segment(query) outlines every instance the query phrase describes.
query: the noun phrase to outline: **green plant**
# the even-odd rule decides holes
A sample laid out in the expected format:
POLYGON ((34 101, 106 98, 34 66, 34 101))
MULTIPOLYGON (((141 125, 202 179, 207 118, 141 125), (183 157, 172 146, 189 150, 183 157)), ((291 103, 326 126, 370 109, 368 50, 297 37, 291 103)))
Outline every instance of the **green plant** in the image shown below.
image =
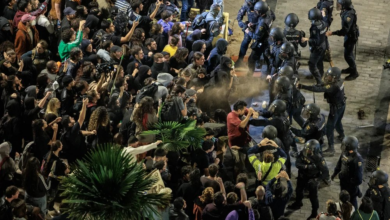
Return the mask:
POLYGON ((188 120, 184 123, 174 122, 170 121, 166 122, 158 122, 152 126, 151 130, 145 131, 140 134, 143 135, 152 135, 150 134, 156 135, 158 140, 162 140, 163 142, 162 148, 170 151, 174 151, 178 152, 187 149, 190 145, 196 147, 201 147, 201 143, 206 132, 203 128, 196 128, 196 120, 188 120))
POLYGON ((157 207, 165 208, 169 203, 171 196, 170 194, 153 194, 147 192, 157 180, 151 178, 139 163, 130 162, 132 155, 124 153, 124 150, 113 144, 108 144, 98 147, 90 152, 81 162, 79 159, 73 168, 73 173, 65 178, 61 181, 61 186, 64 191, 61 195, 66 199, 62 201, 69 204, 69 208, 66 212, 74 219, 93 219, 125 220, 123 219, 137 220, 145 218, 153 219, 153 215, 158 214, 157 207))

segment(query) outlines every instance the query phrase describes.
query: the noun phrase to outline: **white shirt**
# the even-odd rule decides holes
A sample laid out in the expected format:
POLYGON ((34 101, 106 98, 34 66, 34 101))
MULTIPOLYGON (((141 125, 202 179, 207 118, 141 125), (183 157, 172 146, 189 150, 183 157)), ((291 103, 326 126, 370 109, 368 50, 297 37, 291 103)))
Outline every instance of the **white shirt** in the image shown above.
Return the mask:
POLYGON ((150 150, 158 148, 156 147, 158 146, 154 143, 151 144, 142 146, 135 148, 134 148, 130 146, 126 148, 124 148, 124 152, 129 154, 133 155, 131 162, 136 162, 136 155, 144 153, 150 150))

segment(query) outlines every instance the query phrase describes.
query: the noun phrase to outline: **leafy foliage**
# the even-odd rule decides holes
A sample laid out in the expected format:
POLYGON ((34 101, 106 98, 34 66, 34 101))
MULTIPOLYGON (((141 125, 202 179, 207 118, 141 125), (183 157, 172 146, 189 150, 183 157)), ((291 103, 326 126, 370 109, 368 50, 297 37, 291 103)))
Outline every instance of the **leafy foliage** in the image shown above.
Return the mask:
POLYGON ((61 187, 65 190, 62 194, 65 198, 64 202, 69 204, 68 212, 71 218, 78 219, 94 219, 98 220, 103 219, 122 220, 126 219, 135 220, 146 218, 153 219, 153 214, 158 214, 157 207, 163 207, 169 205, 170 198, 171 194, 150 194, 146 193, 156 181, 148 177, 141 165, 131 161, 132 155, 125 153, 124 150, 112 144, 100 146, 90 152, 83 161, 78 160, 73 173, 61 181, 61 187))
POLYGON ((187 148, 188 146, 201 147, 201 142, 206 132, 203 128, 196 128, 196 120, 188 120, 184 123, 174 122, 170 121, 166 122, 159 122, 153 125, 152 129, 147 131, 142 132, 141 135, 148 135, 153 134, 157 136, 157 140, 158 139, 163 141, 162 149, 163 148, 169 151, 177 151, 175 152, 181 151, 187 148))

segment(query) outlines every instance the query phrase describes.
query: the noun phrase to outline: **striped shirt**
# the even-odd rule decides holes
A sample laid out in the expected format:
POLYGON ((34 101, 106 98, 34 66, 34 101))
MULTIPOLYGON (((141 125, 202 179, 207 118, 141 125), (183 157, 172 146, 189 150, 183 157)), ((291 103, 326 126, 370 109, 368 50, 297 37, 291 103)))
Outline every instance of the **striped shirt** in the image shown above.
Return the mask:
POLYGON ((129 14, 132 10, 130 4, 125 0, 118 0, 115 2, 115 6, 118 7, 119 12, 123 11, 126 15, 130 15, 129 14))

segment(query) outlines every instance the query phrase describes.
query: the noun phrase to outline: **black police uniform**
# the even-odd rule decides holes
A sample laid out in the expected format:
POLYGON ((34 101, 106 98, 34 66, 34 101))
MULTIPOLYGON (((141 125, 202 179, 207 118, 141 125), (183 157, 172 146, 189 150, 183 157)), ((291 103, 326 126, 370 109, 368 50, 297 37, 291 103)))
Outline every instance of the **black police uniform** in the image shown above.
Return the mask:
POLYGON ((301 53, 299 50, 298 45, 302 46, 300 47, 305 47, 307 46, 307 42, 303 42, 302 44, 302 38, 305 37, 305 33, 302 31, 296 30, 295 28, 291 27, 285 27, 284 32, 284 34, 287 40, 288 41, 294 45, 296 57, 301 57, 301 53))
POLYGON ((239 53, 239 60, 243 59, 247 51, 249 45, 252 40, 252 37, 245 33, 245 31, 248 27, 248 24, 251 22, 252 26, 248 28, 253 28, 257 26, 257 24, 259 17, 253 9, 253 5, 251 8, 247 3, 244 3, 237 15, 237 20, 240 27, 243 30, 244 34, 244 38, 241 44, 240 50, 239 53), (243 23, 243 18, 246 14, 247 16, 248 21, 244 22, 243 23))
POLYGON ((320 113, 320 117, 316 119, 312 118, 310 118, 306 120, 302 127, 302 129, 297 129, 293 127, 290 128, 291 130, 296 136, 304 138, 307 140, 313 139, 317 140, 321 144, 323 144, 323 138, 325 123, 325 115, 321 114, 320 113))
MULTIPOLYGON (((310 11, 316 11, 323 20, 318 20, 318 18, 314 18, 317 20, 313 20, 311 25, 310 32, 309 44, 311 53, 309 60, 309 69, 312 74, 316 80, 317 84, 321 84, 323 83, 321 79, 324 73, 323 60, 326 48, 326 32, 328 29, 328 25, 326 22, 326 18, 322 16, 318 9, 313 9, 310 11)), ((310 13, 309 16, 310 18, 310 13)))
POLYGON ((334 1, 332 0, 320 0, 317 4, 316 8, 317 7, 320 11, 325 11, 325 15, 326 21, 327 22, 329 27, 330 27, 333 20, 333 15, 334 1))
MULTIPOLYGON (((252 51, 249 57, 248 62, 248 66, 250 75, 252 75, 255 69, 255 65, 257 60, 259 60, 261 56, 269 47, 268 40, 270 29, 272 25, 272 23, 275 19, 275 14, 270 10, 269 10, 264 17, 259 17, 256 28, 253 32, 249 32, 249 34, 248 34, 254 41, 251 46, 252 51)), ((267 68, 266 72, 268 73, 269 72, 268 68, 270 64, 269 63, 267 56, 264 56, 264 60, 267 64, 267 68)))
MULTIPOLYGON (((304 126, 304 122, 305 122, 301 115, 301 113, 303 106, 305 103, 305 98, 302 94, 295 86, 293 81, 291 82, 292 84, 292 103, 293 109, 290 116, 291 117, 297 122, 299 126, 303 128, 304 126)), ((292 119, 290 119, 290 120, 292 124, 292 119)))
POLYGON ((386 220, 390 219, 390 189, 388 186, 384 185, 382 189, 376 186, 371 186, 367 191, 365 195, 367 197, 371 198, 371 199, 373 203, 374 210, 377 211, 378 214, 380 218, 380 220, 386 220))
POLYGON ((296 199, 295 204, 302 206, 303 193, 305 188, 309 191, 309 198, 312 205, 312 216, 316 217, 319 206, 318 195, 318 187, 321 180, 329 180, 329 171, 325 161, 319 154, 314 154, 309 157, 304 157, 302 150, 296 160, 296 166, 298 169, 298 174, 296 190, 296 199))
POLYGON ((357 197, 360 193, 359 185, 362 183, 363 169, 363 159, 358 152, 351 153, 353 154, 347 153, 342 153, 340 157, 334 170, 333 177, 339 174, 340 184, 341 190, 347 190, 350 195, 350 201, 354 206, 356 211, 358 207, 357 204, 357 197))
POLYGON ((344 131, 342 123, 342 120, 344 113, 346 105, 346 99, 344 91, 344 84, 342 80, 337 81, 337 82, 320 86, 314 86, 298 85, 303 89, 315 92, 324 92, 324 97, 329 104, 330 111, 328 117, 326 128, 326 133, 328 141, 329 148, 331 148, 334 152, 334 128, 342 138, 344 135, 344 131))
POLYGON ((349 73, 351 74, 344 79, 348 80, 352 80, 356 79, 359 75, 356 68, 355 57, 353 51, 358 40, 359 35, 360 35, 358 26, 357 25, 357 17, 356 12, 352 5, 348 8, 343 9, 340 15, 342 22, 342 29, 332 32, 332 35, 344 36, 344 57, 349 67, 341 72, 345 73, 349 73))

